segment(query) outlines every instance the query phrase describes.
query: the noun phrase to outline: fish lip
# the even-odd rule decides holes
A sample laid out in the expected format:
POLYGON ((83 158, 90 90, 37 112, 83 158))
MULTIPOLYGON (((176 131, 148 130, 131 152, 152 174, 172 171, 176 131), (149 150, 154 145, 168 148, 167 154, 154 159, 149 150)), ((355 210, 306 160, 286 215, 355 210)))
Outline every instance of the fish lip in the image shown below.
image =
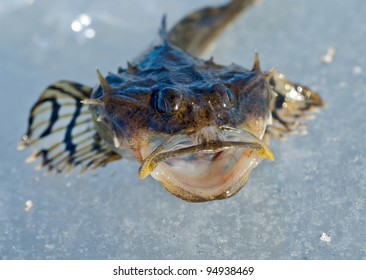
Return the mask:
MULTIPOLYGON (((139 177, 144 180, 160 163, 176 157, 189 155, 192 154, 214 154, 229 149, 249 149, 255 151, 263 158, 273 161, 275 156, 264 142, 248 130, 228 127, 222 127, 217 130, 222 132, 229 131, 243 134, 252 141, 227 141, 219 139, 212 139, 193 145, 188 145, 182 148, 174 149, 174 142, 188 137, 181 135, 176 136, 172 141, 173 150, 166 142, 164 142, 154 149, 143 161, 139 169, 139 177)), ((189 139, 192 138, 188 136, 189 139)))

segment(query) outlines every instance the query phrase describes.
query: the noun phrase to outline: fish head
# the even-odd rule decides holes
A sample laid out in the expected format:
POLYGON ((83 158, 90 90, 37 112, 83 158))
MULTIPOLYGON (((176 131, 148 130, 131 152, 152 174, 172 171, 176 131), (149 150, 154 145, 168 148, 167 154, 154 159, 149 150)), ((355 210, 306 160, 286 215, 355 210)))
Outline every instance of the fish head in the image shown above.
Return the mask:
POLYGON ((102 91, 109 92, 98 97, 96 92, 94 97, 103 99, 103 106, 95 110, 96 114, 104 114, 107 125, 117 143, 116 147, 122 150, 128 149, 141 164, 139 175, 142 180, 149 175, 161 182, 169 192, 187 201, 197 202, 228 198, 237 193, 246 183, 252 170, 264 159, 274 160, 274 156, 262 138, 271 119, 270 104, 273 98, 265 74, 255 69, 247 70, 235 65, 227 67, 215 64, 211 61, 197 60, 195 63, 175 70, 164 66, 154 70, 134 69, 135 73, 121 72, 120 81, 116 83, 110 75, 105 78, 105 87, 101 81, 102 91))

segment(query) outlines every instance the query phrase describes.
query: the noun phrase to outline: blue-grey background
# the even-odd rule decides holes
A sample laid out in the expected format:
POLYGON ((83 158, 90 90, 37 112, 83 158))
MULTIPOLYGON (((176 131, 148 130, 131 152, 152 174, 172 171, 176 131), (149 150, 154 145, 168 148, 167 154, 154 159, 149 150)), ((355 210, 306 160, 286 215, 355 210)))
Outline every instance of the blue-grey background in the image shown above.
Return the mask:
POLYGON ((0 0, 0 144, 0 259, 290 259, 366 259, 366 161, 365 156, 366 126, 365 122, 366 94, 366 2, 362 0, 335 1, 331 0, 267 0, 252 9, 218 40, 212 53, 217 62, 228 64, 234 62, 250 68, 255 50, 259 51, 263 68, 268 69, 275 65, 291 79, 299 81, 318 90, 328 105, 309 125, 309 135, 302 137, 293 137, 284 142, 272 141, 271 145, 276 157, 275 162, 263 162, 253 173, 246 187, 232 199, 200 204, 193 204, 182 201, 169 194, 159 183, 150 178, 144 181, 139 180, 137 174, 138 166, 135 162, 124 160, 82 177, 44 176, 23 161, 30 151, 20 153, 15 150, 16 143, 25 131, 29 109, 46 85, 58 79, 69 79, 92 85, 96 83, 95 67, 99 67, 103 73, 116 68, 137 56, 156 38, 161 16, 167 12, 169 26, 189 12, 206 5, 224 3, 220 0, 168 1, 160 0, 96 1, 0 0), (320 61, 329 46, 336 48, 336 57, 332 63, 325 65, 320 61), (89 25, 73 24, 75 31, 70 27, 80 14, 87 14, 92 21, 89 25), (29 199, 34 204, 30 211, 25 211, 25 203, 29 199), (323 233, 329 236, 331 240, 320 240, 323 233))

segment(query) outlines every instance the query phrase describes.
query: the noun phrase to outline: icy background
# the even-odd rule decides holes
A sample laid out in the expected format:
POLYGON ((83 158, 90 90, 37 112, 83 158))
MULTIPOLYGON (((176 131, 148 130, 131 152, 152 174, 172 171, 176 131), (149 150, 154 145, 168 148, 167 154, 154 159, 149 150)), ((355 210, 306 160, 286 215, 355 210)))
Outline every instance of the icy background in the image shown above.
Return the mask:
POLYGON ((253 8, 219 39, 213 54, 219 63, 237 63, 250 68, 255 50, 259 51, 263 68, 268 69, 275 65, 291 79, 299 81, 318 90, 328 105, 309 125, 309 134, 304 137, 293 137, 285 142, 273 141, 272 148, 276 156, 275 162, 263 162, 253 173, 246 187, 236 196, 228 200, 197 204, 187 203, 171 195, 158 183, 150 178, 144 181, 138 180, 136 163, 124 160, 82 177, 43 176, 23 161, 29 152, 16 152, 15 145, 25 131, 29 109, 46 85, 58 79, 69 79, 92 85, 96 83, 95 67, 106 73, 134 58, 155 39, 162 15, 167 12, 169 27, 187 13, 210 3, 217 4, 225 1, 196 1, 131 0, 96 1, 0 0, 0 81, 1 87, 0 118, 1 122, 0 139, 0 258, 7 259, 250 259, 366 259, 366 123, 366 55, 366 2, 362 0, 337 1, 329 0, 267 0, 253 8), (336 48, 336 57, 332 63, 325 65, 320 60, 329 47, 336 48))

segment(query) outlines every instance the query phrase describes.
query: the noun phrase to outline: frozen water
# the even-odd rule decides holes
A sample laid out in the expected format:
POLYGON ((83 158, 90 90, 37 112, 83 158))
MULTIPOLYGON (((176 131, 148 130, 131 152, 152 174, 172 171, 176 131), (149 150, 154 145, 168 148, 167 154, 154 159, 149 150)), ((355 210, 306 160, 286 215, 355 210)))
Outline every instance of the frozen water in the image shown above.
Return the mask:
POLYGON ((27 200, 24 205, 24 211, 25 211, 27 212, 31 210, 33 206, 33 202, 31 200, 27 200))
POLYGON ((213 52, 216 61, 223 63, 235 62, 250 67, 255 50, 259 51, 263 67, 268 69, 275 65, 291 79, 300 81, 318 90, 329 105, 309 125, 309 135, 289 139, 285 142, 275 141, 271 144, 276 156, 275 162, 263 162, 253 173, 246 187, 232 199, 200 204, 187 203, 172 196, 158 183, 150 178, 144 181, 138 180, 136 163, 124 160, 82 177, 44 177, 23 162, 28 153, 15 151, 16 143, 25 131, 29 109, 45 86, 58 79, 69 79, 92 85, 96 83, 95 66, 106 73, 134 58, 155 39, 162 14, 167 13, 170 25, 188 12, 210 3, 221 3, 225 1, 162 1, 96 1, 1 0, 0 5, 0 83, 2 87, 0 109, 1 130, 0 197, 0 258, 7 259, 145 259, 204 259, 208 258, 249 259, 366 259, 366 161, 365 156, 366 144, 366 73, 355 69, 366 69, 366 58, 364 49, 366 42, 366 1, 268 0, 252 9, 219 39, 213 52), (322 64, 322 57, 330 46, 338 51, 330 64, 322 64), (333 239, 327 244, 318 239, 324 231, 333 239), (81 31, 72 30, 72 22, 79 20, 81 31))
POLYGON ((320 235, 320 240, 324 242, 328 242, 327 243, 331 242, 332 239, 330 238, 332 237, 325 233, 322 233, 321 237, 320 235))

